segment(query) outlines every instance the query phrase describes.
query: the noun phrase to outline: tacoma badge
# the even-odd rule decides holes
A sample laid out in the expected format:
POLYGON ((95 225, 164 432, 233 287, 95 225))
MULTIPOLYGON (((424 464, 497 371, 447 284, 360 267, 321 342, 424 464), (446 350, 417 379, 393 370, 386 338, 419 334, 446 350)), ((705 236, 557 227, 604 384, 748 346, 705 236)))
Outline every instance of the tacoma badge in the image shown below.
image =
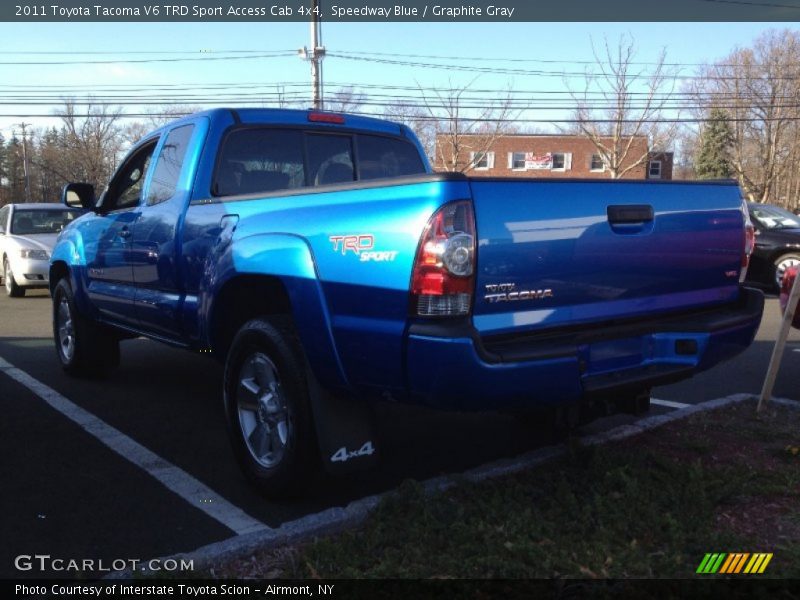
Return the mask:
POLYGON ((488 303, 507 302, 526 300, 539 300, 553 297, 553 291, 549 288, 533 290, 517 290, 516 283, 504 283, 502 284, 489 284, 485 286, 487 293, 484 298, 488 303))

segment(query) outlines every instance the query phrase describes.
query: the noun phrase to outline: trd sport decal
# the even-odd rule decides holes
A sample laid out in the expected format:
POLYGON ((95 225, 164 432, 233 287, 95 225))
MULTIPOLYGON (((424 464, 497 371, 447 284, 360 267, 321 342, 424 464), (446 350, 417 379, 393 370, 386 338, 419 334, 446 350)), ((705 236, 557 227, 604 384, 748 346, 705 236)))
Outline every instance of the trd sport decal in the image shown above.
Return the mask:
POLYGON ((342 255, 346 255, 349 251, 358 256, 361 262, 379 262, 394 261, 398 253, 397 251, 373 251, 375 240, 374 236, 370 234, 362 234, 358 235, 338 235, 329 237, 329 241, 332 243, 334 252, 341 252, 342 255))
POLYGON ((363 251, 368 251, 374 247, 374 236, 370 234, 364 234, 360 235, 330 236, 329 239, 332 242, 334 251, 340 251, 344 256, 349 250, 358 255, 363 251))

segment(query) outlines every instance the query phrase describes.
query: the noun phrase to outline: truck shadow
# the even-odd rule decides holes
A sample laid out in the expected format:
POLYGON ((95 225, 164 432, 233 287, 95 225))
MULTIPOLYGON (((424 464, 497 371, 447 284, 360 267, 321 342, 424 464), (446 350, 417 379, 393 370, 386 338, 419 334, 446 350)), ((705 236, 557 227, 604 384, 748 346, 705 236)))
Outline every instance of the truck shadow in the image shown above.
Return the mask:
MULTIPOLYGON (((303 498, 290 503, 269 502, 258 496, 243 479, 230 450, 225 429, 221 399, 222 367, 208 356, 194 355, 143 339, 122 343, 122 365, 105 380, 81 380, 67 377, 58 367, 50 341, 20 338, 0 338, 0 356, 195 477, 256 518, 272 526, 330 507, 342 505, 358 498, 394 488, 405 479, 421 479, 458 472, 498 459, 510 457, 552 442, 547 423, 526 423, 508 414, 442 412, 420 407, 379 403, 375 407, 381 463, 376 469, 337 479, 320 473, 303 498)), ((740 392, 758 392, 772 347, 770 342, 757 342, 741 356, 687 382, 657 390, 653 395, 685 402, 701 401, 740 392)), ((796 393, 792 374, 800 369, 800 354, 789 348, 775 392, 778 397, 796 393)), ((625 416, 609 423, 630 422, 634 417, 625 416)), ((0 377, 0 398, 6 381, 0 377)), ((603 429, 604 424, 595 424, 591 430, 603 429)))

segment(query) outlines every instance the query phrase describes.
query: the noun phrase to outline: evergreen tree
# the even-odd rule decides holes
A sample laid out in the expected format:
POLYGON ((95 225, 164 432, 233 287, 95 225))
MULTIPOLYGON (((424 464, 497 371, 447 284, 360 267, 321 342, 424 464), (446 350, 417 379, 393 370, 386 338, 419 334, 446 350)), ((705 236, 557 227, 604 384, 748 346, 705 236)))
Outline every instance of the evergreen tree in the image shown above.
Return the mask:
POLYGON ((7 164, 6 157, 7 159, 6 142, 4 136, 0 132, 0 206, 2 206, 8 202, 8 197, 9 193, 8 189, 7 168, 7 164))
POLYGON ((9 202, 25 202, 25 185, 22 146, 22 141, 13 134, 6 147, 6 159, 7 170, 6 175, 8 180, 9 198, 9 202))
POLYGON ((708 119, 701 133, 698 153, 696 158, 695 169, 698 179, 712 179, 731 178, 734 172, 730 156, 730 151, 733 141, 733 133, 725 112, 718 108, 712 108, 708 115, 708 119))

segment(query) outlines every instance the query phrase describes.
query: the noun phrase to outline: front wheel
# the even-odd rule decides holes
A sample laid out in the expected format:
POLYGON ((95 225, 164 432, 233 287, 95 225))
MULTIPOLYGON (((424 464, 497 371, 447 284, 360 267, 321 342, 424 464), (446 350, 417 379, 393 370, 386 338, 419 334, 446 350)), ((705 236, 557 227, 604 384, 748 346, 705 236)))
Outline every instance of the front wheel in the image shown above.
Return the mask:
POLYGON ((788 253, 777 258, 774 263, 774 269, 773 271, 775 288, 780 291, 782 284, 783 277, 787 269, 794 266, 800 265, 800 254, 792 253, 788 253))
POLYGON ((17 284, 14 277, 10 263, 7 258, 4 259, 3 272, 4 283, 6 292, 9 297, 21 297, 25 295, 25 289, 17 284))
POLYGON ((53 330, 57 356, 63 369, 70 375, 94 377, 104 375, 119 364, 119 341, 112 333, 87 319, 76 309, 73 291, 67 279, 61 279, 55 287, 53 294, 53 330))
POLYGON ((224 398, 228 431, 236 458, 247 478, 266 496, 272 498, 283 498, 295 495, 307 485, 314 468, 315 446, 307 383, 301 350, 290 321, 286 316, 250 320, 242 327, 234 338, 226 360, 224 380, 224 398))

